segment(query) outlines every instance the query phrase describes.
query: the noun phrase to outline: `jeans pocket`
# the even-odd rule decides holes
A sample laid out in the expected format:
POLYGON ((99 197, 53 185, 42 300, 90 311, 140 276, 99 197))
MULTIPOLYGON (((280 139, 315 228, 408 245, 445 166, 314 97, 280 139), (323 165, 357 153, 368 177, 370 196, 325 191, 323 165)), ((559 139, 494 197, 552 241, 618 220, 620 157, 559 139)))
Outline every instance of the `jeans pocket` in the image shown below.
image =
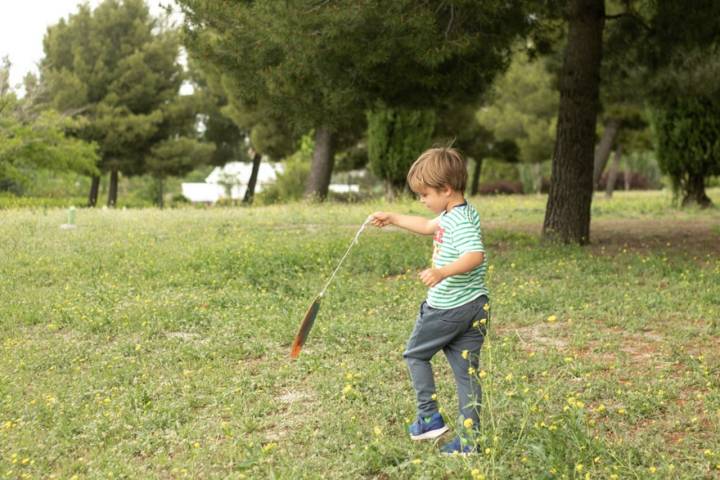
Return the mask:
POLYGON ((456 325, 460 325, 466 323, 472 317, 473 313, 472 309, 467 308, 467 304, 466 305, 443 311, 439 316, 441 321, 448 324, 456 325))

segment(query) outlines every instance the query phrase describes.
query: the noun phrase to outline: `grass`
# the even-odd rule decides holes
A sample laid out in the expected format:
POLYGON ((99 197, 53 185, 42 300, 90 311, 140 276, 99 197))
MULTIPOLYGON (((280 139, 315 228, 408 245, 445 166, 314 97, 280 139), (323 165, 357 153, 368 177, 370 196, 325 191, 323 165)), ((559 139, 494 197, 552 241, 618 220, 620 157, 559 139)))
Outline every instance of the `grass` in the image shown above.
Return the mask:
MULTIPOLYGON (((665 193, 618 193, 613 200, 595 199, 590 247, 544 245, 538 239, 546 198, 527 196, 473 199, 481 213, 491 266, 492 323, 481 361, 483 398, 481 454, 463 458, 440 457, 434 444, 409 442, 404 429, 414 415, 413 395, 401 353, 425 290, 415 275, 429 263, 430 239, 396 231, 366 230, 326 295, 316 324, 298 362, 288 360, 289 347, 305 309, 322 286, 366 214, 379 209, 425 214, 419 203, 308 206, 302 204, 246 209, 78 210, 76 230, 59 230, 68 217, 63 209, 0 210, 0 478, 700 478, 720 478, 720 216, 717 210, 676 211, 665 193)), ((441 355, 434 362, 442 409, 452 424, 457 412, 452 375, 441 355)), ((719 203, 720 190, 708 192, 719 203)))

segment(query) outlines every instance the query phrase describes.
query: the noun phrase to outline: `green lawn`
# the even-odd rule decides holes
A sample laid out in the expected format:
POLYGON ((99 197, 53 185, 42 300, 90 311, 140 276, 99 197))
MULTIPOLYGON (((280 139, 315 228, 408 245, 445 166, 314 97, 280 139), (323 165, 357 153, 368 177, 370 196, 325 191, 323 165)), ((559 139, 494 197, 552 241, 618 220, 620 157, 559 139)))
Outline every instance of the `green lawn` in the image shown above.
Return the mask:
MULTIPOLYGON (((432 443, 411 443, 404 430, 414 415, 413 394, 401 353, 425 291, 416 274, 429 263, 431 239, 397 231, 366 230, 325 297, 318 319, 299 361, 288 359, 289 347, 306 307, 323 285, 365 216, 377 209, 426 214, 418 202, 310 206, 301 204, 256 208, 154 210, 78 210, 76 230, 60 230, 67 217, 65 210, 0 210, 0 478, 560 478, 720 478, 720 214, 719 209, 682 211, 671 207, 669 193, 619 193, 610 201, 598 195, 593 204, 592 245, 584 247, 542 245, 538 236, 547 199, 539 196, 473 198, 482 216, 491 267, 492 323, 481 361, 483 396, 481 453, 468 457, 442 457, 432 443)), ((439 400, 447 419, 454 424, 457 409, 451 371, 441 355, 435 361, 439 400)), ((720 205, 720 189, 708 192, 720 205)))

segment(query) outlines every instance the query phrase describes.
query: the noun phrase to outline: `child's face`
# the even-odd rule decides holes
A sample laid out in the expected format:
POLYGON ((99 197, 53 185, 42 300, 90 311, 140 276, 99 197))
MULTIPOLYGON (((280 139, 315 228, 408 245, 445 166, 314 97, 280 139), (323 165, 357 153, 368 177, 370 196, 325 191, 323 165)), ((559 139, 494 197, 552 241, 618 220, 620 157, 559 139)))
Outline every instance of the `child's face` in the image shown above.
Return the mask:
POLYGON ((416 192, 421 203, 430 210, 436 214, 440 214, 441 212, 445 211, 449 201, 450 195, 452 192, 449 188, 439 189, 428 187, 424 187, 416 192))

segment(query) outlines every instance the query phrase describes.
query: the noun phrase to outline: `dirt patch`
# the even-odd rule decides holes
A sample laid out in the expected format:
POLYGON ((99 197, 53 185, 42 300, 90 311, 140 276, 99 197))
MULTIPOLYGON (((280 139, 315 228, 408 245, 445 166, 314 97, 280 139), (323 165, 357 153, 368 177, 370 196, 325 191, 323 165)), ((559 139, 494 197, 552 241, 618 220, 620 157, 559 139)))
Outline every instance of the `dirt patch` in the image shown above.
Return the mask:
POLYGON ((502 336, 514 336, 518 338, 525 349, 531 351, 540 350, 544 351, 549 350, 562 350, 566 348, 568 344, 567 340, 559 335, 559 324, 541 323, 521 328, 498 328, 498 333, 502 336))
POLYGON ((167 338, 175 338, 186 341, 196 340, 196 339, 200 338, 200 335, 196 333, 184 332, 167 332, 166 334, 167 338))
POLYGON ((613 249, 630 248, 637 250, 658 250, 681 251, 687 254, 694 255, 720 254, 720 234, 717 229, 720 224, 720 218, 717 222, 694 220, 656 220, 624 219, 622 220, 602 220, 594 222, 591 227, 592 248, 609 248, 613 249))
POLYGON ((615 352, 602 351, 603 349, 598 341, 593 341, 589 342, 588 348, 579 351, 578 355, 592 358, 593 362, 601 361, 606 363, 615 359, 617 353, 621 352, 629 356, 633 364, 639 367, 655 367, 661 364, 665 364, 663 358, 667 344, 665 337, 660 334, 653 331, 646 331, 635 333, 629 332, 617 327, 613 327, 607 329, 613 338, 621 338, 620 344, 615 352))
POLYGON ((307 413, 316 409, 317 400, 312 392, 299 387, 296 389, 286 389, 278 393, 275 397, 277 407, 270 423, 265 427, 265 440, 275 442, 285 439, 291 433, 298 430, 300 426, 310 418, 307 413))
MULTIPOLYGON (((717 220, 677 219, 670 218, 652 219, 605 219, 593 220, 591 224, 591 243, 589 247, 593 252, 612 253, 625 249, 640 250, 664 250, 700 256, 710 255, 720 255, 720 215, 717 220)), ((537 236, 541 235, 542 223, 525 223, 498 221, 489 221, 484 224, 486 229, 502 229, 521 232, 537 236)))
POLYGON ((310 399, 310 395, 306 392, 300 391, 288 391, 277 397, 278 401, 283 403, 290 404, 300 401, 306 401, 310 399))

